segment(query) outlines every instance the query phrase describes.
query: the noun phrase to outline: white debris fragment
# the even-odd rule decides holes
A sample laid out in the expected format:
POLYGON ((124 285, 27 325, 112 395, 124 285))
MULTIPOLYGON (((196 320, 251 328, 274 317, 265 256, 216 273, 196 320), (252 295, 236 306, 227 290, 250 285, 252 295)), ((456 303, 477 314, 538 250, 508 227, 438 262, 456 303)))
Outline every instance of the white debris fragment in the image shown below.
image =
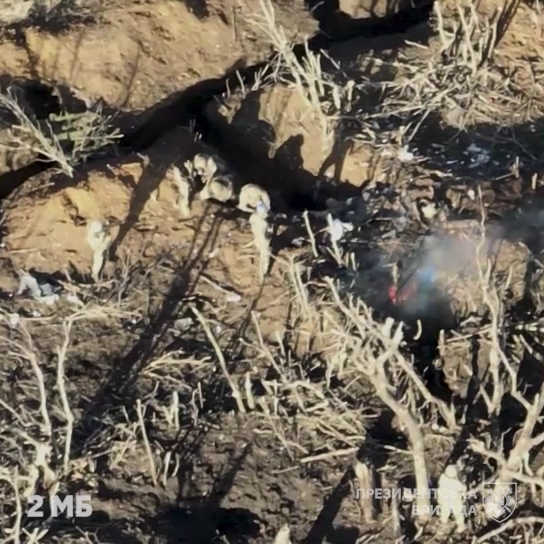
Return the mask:
POLYGON ((77 305, 81 307, 85 306, 84 305, 84 304, 75 293, 69 293, 67 294, 66 295, 66 299, 69 303, 77 305))
POLYGON ((331 224, 329 228, 329 233, 331 237, 331 241, 336 242, 342 239, 345 233, 353 231, 353 224, 349 223, 344 223, 338 219, 334 219, 331 224))
POLYGON ((232 303, 239 302, 243 299, 242 298, 239 294, 235 293, 231 293, 227 295, 225 300, 228 302, 234 302, 232 303))
POLYGON ((490 161, 490 151, 480 148, 473 143, 468 146, 466 152, 472 155, 470 159, 471 164, 468 168, 476 168, 482 166, 486 164, 490 161))
POLYGON ((418 203, 418 207, 422 218, 429 221, 433 219, 438 213, 438 209, 435 203, 426 198, 421 198, 418 203))
POLYGON ((193 318, 189 317, 184 317, 186 318, 182 318, 175 320, 173 325, 175 329, 179 332, 180 332, 184 331, 188 329, 192 326, 194 322, 193 318))
POLYGON ((476 196, 474 189, 471 188, 467 190, 467 195, 470 200, 475 200, 476 196))
POLYGON ((10 328, 14 328, 19 324, 20 320, 20 315, 16 313, 11 313, 13 314, 9 314, 8 321, 10 328))
POLYGON ((415 157, 414 153, 408 151, 408 147, 407 146, 403 146, 399 151, 397 157, 400 161, 404 163, 408 163, 413 161, 415 157))

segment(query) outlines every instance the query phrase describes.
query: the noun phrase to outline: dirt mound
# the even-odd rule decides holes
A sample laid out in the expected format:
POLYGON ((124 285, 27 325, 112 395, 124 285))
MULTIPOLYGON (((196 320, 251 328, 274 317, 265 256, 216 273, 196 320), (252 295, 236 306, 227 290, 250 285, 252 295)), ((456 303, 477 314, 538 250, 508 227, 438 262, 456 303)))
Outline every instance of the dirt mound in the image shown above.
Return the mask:
MULTIPOLYGON (((80 180, 78 184, 67 183, 44 174, 30 184, 17 191, 5 206, 5 250, 18 270, 33 267, 45 272, 77 270, 80 274, 88 274, 92 258, 92 253, 86 240, 87 224, 94 220, 106 221, 113 225, 112 235, 117 236, 122 225, 133 220, 137 229, 130 233, 142 242, 142 235, 137 234, 138 228, 145 228, 153 233, 153 247, 160 251, 162 237, 169 235, 179 222, 179 214, 176 210, 177 194, 169 179, 165 179, 166 168, 154 160, 159 155, 150 150, 150 161, 138 156, 96 165, 80 173, 80 180), (158 188, 157 201, 152 200, 150 193, 158 188)), ((187 153, 185 160, 190 158, 191 138, 186 132, 179 132, 178 143, 187 153)), ((129 245, 134 241, 126 240, 129 245)))
MULTIPOLYGON (((8 41, 0 44, 0 74, 37 79, 49 83, 66 85, 91 103, 101 99, 111 107, 132 111, 146 109, 199 81, 220 76, 235 66, 241 67, 265 60, 270 55, 270 47, 256 32, 250 18, 258 11, 259 0, 254 0, 234 5, 227 0, 206 4, 204 10, 193 9, 183 2, 128 2, 121 5, 109 2, 95 11, 96 24, 79 25, 60 34, 50 32, 45 28, 28 28, 23 31, 24 47, 18 47, 8 41)), ((278 4, 278 21, 286 30, 287 38, 297 41, 315 30, 315 23, 302 6, 278 4)))

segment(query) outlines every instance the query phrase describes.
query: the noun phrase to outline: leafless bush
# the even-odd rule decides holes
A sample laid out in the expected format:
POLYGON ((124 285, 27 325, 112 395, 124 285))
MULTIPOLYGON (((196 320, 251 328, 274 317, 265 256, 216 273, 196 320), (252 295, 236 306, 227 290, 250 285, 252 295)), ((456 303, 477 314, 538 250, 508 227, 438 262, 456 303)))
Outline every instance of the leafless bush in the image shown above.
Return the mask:
POLYGON ((2 445, 0 457, 0 494, 3 504, 0 526, 7 542, 17 543, 22 542, 39 542, 47 532, 47 528, 38 526, 28 530, 24 518, 29 506, 27 502, 31 495, 54 495, 81 470, 88 471, 93 462, 85 457, 74 457, 72 450, 72 436, 76 419, 72 409, 66 372, 74 325, 77 321, 102 319, 110 316, 106 307, 86 307, 62 320, 62 332, 56 352, 54 378, 55 394, 51 389, 51 369, 44 364, 43 355, 36 346, 34 337, 23 319, 18 319, 15 325, 5 313, 0 314, 0 348, 7 357, 3 359, 6 365, 17 365, 21 370, 15 396, 0 398, 0 441, 2 445))
POLYGON ((443 113, 452 124, 462 129, 473 122, 496 122, 512 109, 512 100, 516 101, 525 94, 525 90, 516 83, 515 78, 504 78, 504 72, 496 67, 495 56, 497 45, 506 32, 519 3, 517 0, 496 9, 490 17, 486 17, 477 11, 476 3, 459 0, 455 6, 455 13, 445 19, 441 2, 434 4, 439 43, 422 51, 419 59, 394 63, 394 68, 399 72, 395 82, 384 84, 386 95, 383 110, 386 114, 392 113, 416 119, 406 137, 405 144, 411 139, 428 116, 434 112, 443 113))
POLYGON ((51 115, 49 120, 37 120, 20 105, 12 89, 8 89, 4 94, 0 93, 0 106, 14 116, 16 123, 10 127, 11 143, 1 145, 13 151, 22 150, 32 153, 42 158, 45 162, 55 163, 62 172, 72 178, 75 165, 83 163, 102 149, 115 143, 122 136, 118 131, 111 128, 111 118, 103 115, 100 109, 94 112, 88 111, 81 114, 73 114, 51 115))
MULTIPOLYGON (((297 91, 306 102, 311 110, 318 117, 322 131, 322 142, 325 147, 333 136, 337 118, 345 104, 351 103, 353 90, 352 82, 344 87, 339 86, 331 75, 323 71, 320 54, 316 54, 309 50, 306 41, 304 58, 299 60, 293 50, 293 45, 287 38, 285 32, 276 20, 275 11, 271 0, 260 0, 261 13, 254 17, 254 23, 271 44, 278 55, 278 65, 275 70, 275 75, 281 78, 281 73, 284 68, 289 76, 283 80, 288 83, 292 80, 297 91)), ((336 64, 329 59, 333 65, 336 64)))

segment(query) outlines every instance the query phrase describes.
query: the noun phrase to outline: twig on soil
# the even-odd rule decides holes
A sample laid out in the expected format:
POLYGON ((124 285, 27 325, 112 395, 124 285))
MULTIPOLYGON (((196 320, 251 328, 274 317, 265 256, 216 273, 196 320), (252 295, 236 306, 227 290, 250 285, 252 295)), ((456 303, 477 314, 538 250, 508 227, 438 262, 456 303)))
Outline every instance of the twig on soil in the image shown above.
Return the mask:
POLYGON ((137 398, 136 406, 137 414, 146 452, 148 458, 149 466, 153 483, 156 486, 158 486, 158 480, 156 467, 152 452, 145 427, 145 424, 142 407, 141 400, 137 398))
POLYGON ((221 349, 202 314, 192 305, 191 309, 201 324, 215 352, 224 376, 231 389, 232 394, 235 400, 240 413, 245 414, 246 410, 243 401, 242 395, 238 386, 229 373, 228 368, 221 349))
POLYGON ((344 449, 304 457, 299 460, 299 462, 304 464, 313 462, 326 460, 337 457, 341 457, 350 455, 357 452, 359 450, 358 446, 344 449))
POLYGON ((63 465, 64 473, 67 474, 69 470, 69 465, 71 449, 72 436, 74 421, 74 416, 71 410, 65 386, 65 364, 67 352, 70 341, 70 335, 73 322, 67 319, 63 324, 64 334, 64 342, 57 350, 57 386, 61 400, 66 421, 65 441, 64 450, 63 465))
POLYGON ((377 395, 382 401, 397 417, 406 431, 411 447, 414 466, 416 485, 418 492, 416 499, 419 520, 424 521, 429 518, 431 510, 428 472, 426 464, 424 439, 420 424, 413 410, 396 398, 395 389, 389 378, 387 368, 392 362, 402 357, 399 352, 399 347, 403 337, 402 324, 397 325, 393 332, 394 322, 389 317, 379 331, 377 324, 370 320, 369 315, 360 315, 358 307, 347 307, 341 300, 331 278, 326 280, 337 306, 359 333, 356 344, 351 350, 351 357, 356 365, 369 379, 377 395), (373 344, 373 340, 378 342, 377 346, 373 344), (379 353, 375 351, 379 344, 379 353))

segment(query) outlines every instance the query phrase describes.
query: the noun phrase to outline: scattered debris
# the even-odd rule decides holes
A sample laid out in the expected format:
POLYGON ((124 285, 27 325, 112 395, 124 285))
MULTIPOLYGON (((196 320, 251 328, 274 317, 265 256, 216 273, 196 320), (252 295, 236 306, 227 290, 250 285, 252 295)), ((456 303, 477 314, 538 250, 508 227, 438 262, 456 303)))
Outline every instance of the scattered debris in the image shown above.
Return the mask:
POLYGON ((403 146, 399 151, 397 155, 397 157, 400 161, 404 163, 408 163, 413 161, 415 157, 414 153, 408 151, 408 147, 407 146, 403 146))
POLYGON ((175 320, 173 324, 173 329, 174 329, 176 333, 181 333, 187 331, 194 323, 195 322, 193 318, 189 317, 186 317, 175 320))
POLYGON ((489 163, 490 159, 490 151, 486 150, 479 147, 472 142, 465 151, 470 155, 471 155, 469 168, 477 168, 485 165, 489 163))
POLYGON ((329 228, 329 232, 332 242, 338 242, 344 237, 345 233, 353 231, 354 227, 352 223, 345 223, 337 219, 333 219, 332 224, 329 228))

